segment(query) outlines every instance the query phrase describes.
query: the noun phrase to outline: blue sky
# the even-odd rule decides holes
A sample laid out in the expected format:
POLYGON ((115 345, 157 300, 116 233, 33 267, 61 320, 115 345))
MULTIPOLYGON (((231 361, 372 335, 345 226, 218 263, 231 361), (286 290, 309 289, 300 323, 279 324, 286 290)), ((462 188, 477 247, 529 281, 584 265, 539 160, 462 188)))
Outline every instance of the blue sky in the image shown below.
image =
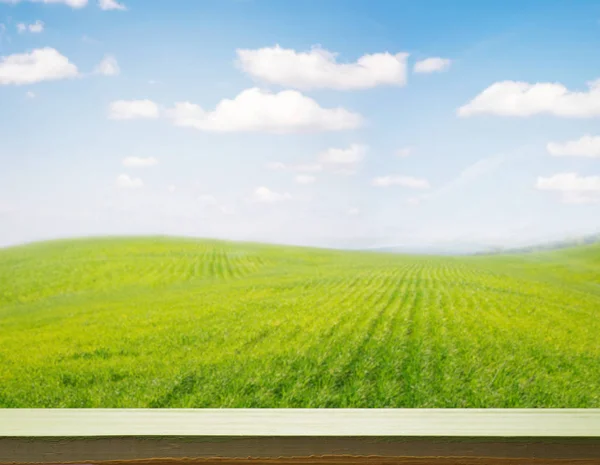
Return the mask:
POLYGON ((110 234, 172 234, 338 247, 496 245, 517 245, 600 231, 600 113, 600 4, 592 1, 376 1, 142 0, 0 0, 0 246, 50 238, 110 234))

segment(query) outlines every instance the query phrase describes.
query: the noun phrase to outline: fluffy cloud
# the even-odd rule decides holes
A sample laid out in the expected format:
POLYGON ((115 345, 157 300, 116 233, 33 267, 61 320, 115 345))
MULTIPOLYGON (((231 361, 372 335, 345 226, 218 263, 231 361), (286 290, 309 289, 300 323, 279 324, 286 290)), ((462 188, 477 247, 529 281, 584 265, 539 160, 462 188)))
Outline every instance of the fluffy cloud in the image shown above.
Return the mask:
POLYGON ((540 114, 548 114, 564 117, 589 117, 600 116, 600 80, 588 83, 589 91, 571 91, 561 84, 557 83, 542 83, 530 84, 525 82, 505 81, 494 83, 477 96, 470 102, 458 109, 458 115, 464 117, 480 114, 491 114, 503 116, 512 116, 525 117, 540 114))
POLYGON ((297 175, 295 178, 296 183, 301 184, 311 184, 315 182, 316 181, 316 177, 311 175, 297 175))
POLYGON ((28 31, 32 33, 39 33, 43 32, 44 28, 44 22, 37 20, 35 23, 27 25, 28 24, 22 23, 17 24, 17 30, 19 33, 23 33, 28 31))
POLYGON ((266 187, 262 186, 256 189, 253 194, 248 201, 255 203, 266 203, 271 204, 278 203, 289 200, 293 197, 288 193, 278 193, 273 191, 266 187))
POLYGON ((158 160, 153 157, 139 157, 131 156, 123 159, 122 164, 129 167, 141 167, 154 166, 158 164, 158 160))
POLYGON ((563 143, 551 142, 547 144, 547 149, 550 154, 554 156, 570 156, 594 158, 600 158, 600 136, 595 136, 585 135, 579 139, 570 141, 568 141, 563 143))
POLYGON ((120 3, 115 0, 99 0, 98 2, 98 6, 103 10, 119 10, 123 11, 127 10, 126 6, 120 3))
POLYGON ((44 28, 44 23, 41 21, 37 20, 34 24, 30 24, 28 27, 28 30, 32 33, 39 33, 43 32, 44 28))
POLYGON ((388 187, 394 185, 398 185, 409 188, 416 189, 426 189, 430 188, 429 182, 425 179, 416 178, 407 176, 395 175, 387 175, 389 176, 378 177, 373 179, 373 185, 379 187, 388 187))
POLYGON ((413 71, 416 73, 429 73, 445 71, 449 68, 451 64, 451 60, 438 57, 431 57, 433 58, 428 58, 421 61, 417 61, 414 66, 413 71))
POLYGON ((573 191, 600 191, 600 176, 595 176, 581 177, 574 173, 562 173, 546 178, 542 177, 538 177, 536 188, 544 190, 573 191))
POLYGON ((63 4, 69 6, 73 8, 80 8, 84 7, 88 4, 88 0, 0 0, 0 4, 1 3, 17 4, 23 2, 39 3, 50 4, 63 4))
POLYGON ((4 57, 0 57, 0 85, 22 85, 35 83, 43 81, 64 79, 78 76, 78 69, 74 64, 70 63, 68 59, 53 48, 43 48, 41 49, 36 49, 29 53, 15 54, 4 57))
MULTIPOLYGON (((271 170, 276 171, 284 171, 302 173, 313 173, 325 171, 329 171, 339 174, 354 174, 368 151, 368 146, 359 144, 353 144, 346 148, 330 148, 318 154, 315 162, 300 164, 287 164, 280 162, 267 163, 266 167, 271 170)), ((303 177, 298 175, 296 181, 302 183, 299 179, 309 180, 313 176, 307 176, 303 177)), ((312 182, 307 181, 305 183, 312 182)))
POLYGON ((128 101, 124 100, 120 100, 111 103, 109 109, 109 118, 117 120, 142 119, 154 119, 159 117, 159 108, 152 100, 134 100, 128 101))
POLYGON ((393 85, 402 86, 406 84, 406 68, 407 53, 400 53, 393 55, 389 53, 380 53, 363 55, 354 63, 338 63, 336 54, 315 46, 309 52, 297 52, 292 49, 286 49, 276 46, 252 50, 242 49, 237 49, 238 63, 242 70, 255 78, 271 83, 301 89, 307 89, 326 88, 344 90, 371 88, 380 85, 393 85))
POLYGON ((600 176, 580 176, 576 173, 560 173, 549 177, 538 177, 536 185, 536 189, 561 192, 563 203, 574 203, 579 204, 600 202, 600 176))
POLYGON ((34 92, 28 91, 27 93, 26 91, 26 96, 28 99, 32 99, 36 96, 34 92))
POLYGON ((120 68, 117 61, 115 57, 108 54, 95 68, 94 73, 106 76, 115 76, 120 74, 120 68))
POLYGON ((319 163, 323 164, 325 168, 327 168, 337 173, 346 174, 354 174, 367 153, 368 149, 367 145, 353 144, 344 149, 336 148, 331 148, 319 154, 318 159, 319 163))
POLYGON ((360 214, 360 210, 358 208, 354 207, 353 207, 349 209, 348 208, 347 214, 351 216, 356 216, 360 214))
POLYGON ((167 116, 178 126, 189 127, 204 131, 215 132, 259 132, 282 133, 326 131, 336 131, 356 128, 362 124, 362 116, 341 108, 324 109, 313 100, 294 90, 289 90, 273 93, 256 88, 252 88, 243 91, 233 99, 225 99, 218 103, 214 111, 208 113, 198 105, 187 102, 177 103, 174 108, 167 111, 167 116))
POLYGON ((133 178, 126 174, 122 174, 117 177, 117 186, 121 188, 128 189, 135 189, 143 187, 143 181, 139 178, 133 178))

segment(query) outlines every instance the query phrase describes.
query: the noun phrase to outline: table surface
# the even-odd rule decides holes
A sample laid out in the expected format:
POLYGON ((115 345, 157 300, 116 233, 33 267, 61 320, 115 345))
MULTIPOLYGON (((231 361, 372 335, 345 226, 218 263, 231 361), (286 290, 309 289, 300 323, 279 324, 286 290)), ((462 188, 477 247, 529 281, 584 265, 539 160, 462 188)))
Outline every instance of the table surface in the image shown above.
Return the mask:
POLYGON ((600 409, 0 409, 0 437, 103 437, 126 436, 223 436, 227 437, 252 436, 327 436, 331 437, 356 436, 433 437, 600 437, 600 409))

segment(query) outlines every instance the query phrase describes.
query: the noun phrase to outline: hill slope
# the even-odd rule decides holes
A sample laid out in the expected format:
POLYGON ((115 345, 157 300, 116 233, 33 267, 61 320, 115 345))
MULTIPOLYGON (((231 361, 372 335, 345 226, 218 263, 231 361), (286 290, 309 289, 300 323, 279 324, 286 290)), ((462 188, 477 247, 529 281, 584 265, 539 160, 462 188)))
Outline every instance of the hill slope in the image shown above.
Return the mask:
POLYGON ((0 250, 0 407, 519 407, 600 407, 600 246, 596 245, 519 256, 465 257, 408 256, 170 238, 109 238, 47 242, 0 250))

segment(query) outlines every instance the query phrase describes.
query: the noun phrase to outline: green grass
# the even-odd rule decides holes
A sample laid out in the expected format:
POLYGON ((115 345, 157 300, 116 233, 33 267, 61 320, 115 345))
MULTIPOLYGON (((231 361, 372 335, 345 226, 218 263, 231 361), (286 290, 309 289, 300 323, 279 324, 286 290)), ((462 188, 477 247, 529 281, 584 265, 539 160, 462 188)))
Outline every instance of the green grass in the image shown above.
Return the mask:
POLYGON ((54 241, 0 250, 0 407, 224 407, 330 407, 351 408, 416 407, 434 408, 483 407, 600 408, 600 245, 521 255, 461 257, 410 256, 169 238, 110 238, 54 241))

